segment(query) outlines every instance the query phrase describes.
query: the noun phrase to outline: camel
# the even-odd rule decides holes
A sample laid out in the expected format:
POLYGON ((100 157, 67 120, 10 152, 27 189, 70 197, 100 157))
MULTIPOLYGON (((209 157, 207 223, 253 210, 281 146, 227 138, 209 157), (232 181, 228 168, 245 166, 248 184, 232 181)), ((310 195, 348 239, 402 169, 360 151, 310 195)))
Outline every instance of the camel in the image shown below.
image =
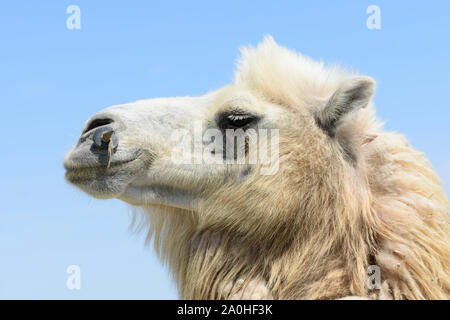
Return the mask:
POLYGON ((449 202, 438 177, 423 154, 411 147, 402 135, 384 130, 381 122, 376 118, 373 103, 375 81, 370 77, 348 72, 337 66, 330 67, 280 46, 269 35, 257 47, 243 47, 233 83, 199 97, 156 98, 110 107, 98 112, 87 121, 77 144, 67 154, 64 160, 67 181, 94 197, 102 199, 116 198, 131 204, 136 211, 133 224, 147 233, 147 241, 152 242, 161 261, 166 264, 177 285, 180 297, 186 299, 448 299, 450 287, 450 261, 449 202), (381 282, 378 286, 368 286, 368 267, 375 267, 381 282), (266 144, 270 162, 257 156, 266 144), (256 149, 256 158, 249 152, 256 149))

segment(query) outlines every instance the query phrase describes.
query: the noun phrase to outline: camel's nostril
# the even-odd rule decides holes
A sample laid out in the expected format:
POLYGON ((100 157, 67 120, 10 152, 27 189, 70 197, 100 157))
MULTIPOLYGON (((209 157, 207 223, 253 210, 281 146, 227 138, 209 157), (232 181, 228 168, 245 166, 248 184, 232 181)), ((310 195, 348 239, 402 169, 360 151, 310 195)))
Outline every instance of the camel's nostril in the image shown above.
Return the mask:
POLYGON ((118 145, 118 140, 116 136, 112 127, 108 126, 101 126, 96 129, 93 136, 93 141, 96 147, 103 149, 107 149, 111 146, 114 150, 118 145))
POLYGON ((83 132, 82 134, 83 134, 93 129, 103 126, 107 125, 113 122, 113 120, 111 119, 105 118, 107 119, 96 119, 90 122, 89 124, 83 132))
POLYGON ((103 131, 102 137, 102 141, 106 143, 109 143, 114 132, 113 130, 108 130, 104 132, 103 131))

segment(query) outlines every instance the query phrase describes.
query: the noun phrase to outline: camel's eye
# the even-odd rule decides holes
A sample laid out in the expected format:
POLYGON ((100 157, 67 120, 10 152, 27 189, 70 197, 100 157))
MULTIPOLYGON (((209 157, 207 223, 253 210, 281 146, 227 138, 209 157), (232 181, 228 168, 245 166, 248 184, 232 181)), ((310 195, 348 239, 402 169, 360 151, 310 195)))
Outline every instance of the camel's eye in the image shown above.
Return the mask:
POLYGON ((217 122, 220 129, 246 129, 254 125, 260 120, 260 116, 255 115, 244 111, 238 110, 228 111, 223 113, 218 116, 217 122))

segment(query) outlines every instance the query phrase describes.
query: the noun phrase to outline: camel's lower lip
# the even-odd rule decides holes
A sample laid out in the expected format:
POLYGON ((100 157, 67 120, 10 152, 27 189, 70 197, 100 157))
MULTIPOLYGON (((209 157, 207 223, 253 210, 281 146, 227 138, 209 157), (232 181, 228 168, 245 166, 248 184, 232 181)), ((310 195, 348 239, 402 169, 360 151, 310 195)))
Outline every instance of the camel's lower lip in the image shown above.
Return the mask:
POLYGON ((76 185, 89 183, 94 180, 102 180, 114 178, 114 176, 126 173, 129 171, 130 167, 133 167, 133 163, 139 160, 143 153, 141 152, 137 152, 128 158, 112 160, 109 167, 104 162, 91 161, 78 163, 70 162, 63 164, 66 170, 65 177, 68 181, 76 185))
POLYGON ((131 164, 132 162, 136 161, 137 158, 131 160, 111 162, 109 169, 104 165, 92 165, 90 166, 84 165, 77 167, 66 168, 65 178, 70 182, 77 185, 87 183, 94 180, 111 178, 125 169, 127 164, 131 164))
POLYGON ((122 152, 120 157, 116 155, 115 159, 113 158, 108 168, 102 157, 99 162, 92 157, 84 156, 82 152, 72 157, 70 153, 65 161, 64 166, 66 170, 65 177, 68 182, 95 197, 100 198, 110 198, 119 196, 125 189, 129 183, 145 170, 150 167, 153 161, 152 154, 145 150, 139 150, 132 152, 122 152))

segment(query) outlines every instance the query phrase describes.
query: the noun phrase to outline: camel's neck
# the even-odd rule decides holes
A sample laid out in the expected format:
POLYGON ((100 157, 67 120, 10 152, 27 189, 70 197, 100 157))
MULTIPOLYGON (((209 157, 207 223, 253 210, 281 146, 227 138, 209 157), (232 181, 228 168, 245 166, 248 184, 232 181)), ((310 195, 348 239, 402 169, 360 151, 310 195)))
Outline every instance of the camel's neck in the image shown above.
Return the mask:
POLYGON ((296 298, 337 298, 350 295, 364 295, 365 271, 367 264, 368 249, 363 243, 363 238, 358 244, 355 240, 349 248, 342 237, 331 240, 318 234, 305 241, 291 244, 288 248, 276 250, 272 248, 246 244, 238 237, 222 233, 201 233, 194 236, 182 244, 182 252, 177 253, 177 269, 181 298, 210 299, 240 297, 279 298, 283 299, 296 298), (352 275, 358 275, 359 279, 353 283, 351 279, 352 275))
POLYGON ((181 295, 188 298, 212 299, 223 298, 228 298, 238 293, 241 282, 253 279, 263 280, 267 271, 263 257, 265 254, 258 249, 244 243, 242 238, 223 232, 206 231, 193 234, 188 243, 190 244, 185 249, 187 267, 183 276, 184 280, 181 290, 181 295))
MULTIPOLYGON (((188 299, 249 298, 269 299, 274 298, 286 299, 295 298, 337 298, 349 295, 364 295, 364 281, 368 250, 365 244, 366 238, 353 239, 350 243, 343 237, 330 235, 336 233, 324 225, 307 236, 280 242, 250 243, 235 233, 211 230, 195 232, 195 222, 179 214, 169 215, 165 214, 165 219, 173 219, 160 225, 155 232, 155 244, 161 256, 168 264, 179 288, 180 297, 188 299), (352 284, 351 275, 358 275, 361 279, 352 284)), ((348 232, 352 232, 352 226, 347 226, 348 232)))

